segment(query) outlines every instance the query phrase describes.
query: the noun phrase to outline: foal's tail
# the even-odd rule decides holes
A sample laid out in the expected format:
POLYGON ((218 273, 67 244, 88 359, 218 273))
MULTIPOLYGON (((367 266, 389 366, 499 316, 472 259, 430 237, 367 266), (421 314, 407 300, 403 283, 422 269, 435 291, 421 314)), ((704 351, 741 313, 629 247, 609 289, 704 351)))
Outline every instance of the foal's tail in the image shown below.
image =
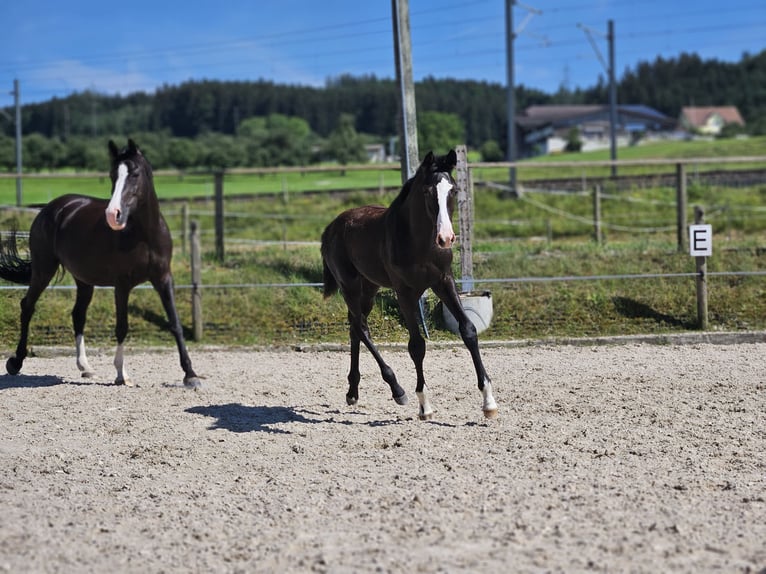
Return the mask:
POLYGON ((327 258, 329 255, 331 239, 330 237, 332 225, 330 223, 325 229, 321 237, 321 250, 323 266, 323 294, 324 298, 328 298, 338 291, 338 284, 327 264, 327 258))
POLYGON ((336 280, 334 276, 327 265, 327 264, 323 259, 323 294, 324 298, 328 298, 334 294, 338 291, 338 285, 336 280))
POLYGON ((32 272, 31 260, 21 258, 18 254, 16 242, 16 232, 12 231, 4 241, 0 241, 0 278, 18 284, 29 285, 31 280, 32 272))

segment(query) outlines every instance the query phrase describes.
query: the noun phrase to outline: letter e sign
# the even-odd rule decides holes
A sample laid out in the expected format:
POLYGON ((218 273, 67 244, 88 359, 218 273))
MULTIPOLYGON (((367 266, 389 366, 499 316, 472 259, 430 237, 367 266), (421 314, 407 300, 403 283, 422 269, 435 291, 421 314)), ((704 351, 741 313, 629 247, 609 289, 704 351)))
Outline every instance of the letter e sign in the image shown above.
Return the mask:
POLYGON ((689 236, 690 256, 712 256, 712 225, 708 224, 695 224, 689 226, 689 236))

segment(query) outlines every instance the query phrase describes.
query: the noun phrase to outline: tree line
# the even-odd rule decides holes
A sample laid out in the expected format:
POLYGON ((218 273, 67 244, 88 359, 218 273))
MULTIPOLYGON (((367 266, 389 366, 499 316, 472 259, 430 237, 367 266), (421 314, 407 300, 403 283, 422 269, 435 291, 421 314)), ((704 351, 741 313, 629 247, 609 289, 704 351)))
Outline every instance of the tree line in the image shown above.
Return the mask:
MULTIPOLYGON (((109 96, 88 91, 22 107, 25 167, 32 170, 61 168, 103 169, 105 140, 112 138, 121 142, 128 134, 137 140, 157 168, 299 165, 328 160, 346 163, 366 160, 365 143, 393 144, 397 130, 397 84, 389 78, 343 76, 328 80, 323 87, 285 85, 263 80, 253 82, 191 81, 176 85, 164 85, 153 94, 139 93, 109 96)), ((739 108, 751 133, 766 133, 766 49, 756 55, 744 54, 738 63, 704 60, 695 54, 683 54, 676 58, 661 58, 626 69, 618 83, 618 102, 628 104, 645 104, 677 119, 682 106, 734 105, 739 108)), ((506 139, 507 101, 504 85, 468 80, 426 78, 416 83, 419 148, 440 150, 462 143, 482 152, 485 160, 503 159, 506 139)), ((558 104, 605 104, 608 100, 608 84, 602 76, 592 88, 571 90, 562 86, 553 95, 521 85, 515 87, 515 102, 519 111, 531 105, 558 104)), ((0 169, 15 169, 14 124, 3 119, 0 123, 0 169)))

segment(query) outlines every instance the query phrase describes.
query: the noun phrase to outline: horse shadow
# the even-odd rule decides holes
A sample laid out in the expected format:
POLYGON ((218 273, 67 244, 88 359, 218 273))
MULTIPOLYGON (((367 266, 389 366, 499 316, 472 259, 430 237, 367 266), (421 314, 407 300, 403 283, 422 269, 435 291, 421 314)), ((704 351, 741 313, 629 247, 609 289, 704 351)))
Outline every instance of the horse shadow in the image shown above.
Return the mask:
MULTIPOLYGON (((292 434, 290 431, 274 427, 280 424, 297 422, 307 424, 332 424, 348 426, 358 424, 349 420, 337 419, 335 415, 345 415, 339 410, 329 410, 324 413, 300 408, 275 406, 247 406, 237 403, 191 407, 184 411, 188 413, 202 415, 216 419, 207 429, 212 430, 223 429, 234 433, 263 432, 275 434, 292 434)), ((370 420, 360 424, 372 427, 381 427, 404 423, 398 418, 387 420, 370 420)), ((448 423, 440 423, 436 421, 427 421, 435 425, 454 427, 455 425, 448 423)))
POLYGON ((237 403, 229 403, 229 404, 202 406, 188 408, 184 412, 210 417, 216 420, 207 428, 211 430, 222 429, 235 433, 258 432, 264 432, 276 434, 293 434, 289 431, 274 427, 279 424, 297 422, 311 424, 323 423, 327 421, 306 417, 293 407, 265 406, 247 406, 237 403))
POLYGON ((69 381, 58 376, 48 375, 27 375, 23 374, 11 375, 0 375, 0 390, 15 388, 42 388, 71 383, 69 381))
POLYGON ((617 312, 627 318, 640 319, 650 319, 658 323, 685 329, 692 329, 697 326, 690 321, 684 320, 677 317, 659 312, 650 306, 630 298, 622 297, 613 297, 614 306, 617 312))

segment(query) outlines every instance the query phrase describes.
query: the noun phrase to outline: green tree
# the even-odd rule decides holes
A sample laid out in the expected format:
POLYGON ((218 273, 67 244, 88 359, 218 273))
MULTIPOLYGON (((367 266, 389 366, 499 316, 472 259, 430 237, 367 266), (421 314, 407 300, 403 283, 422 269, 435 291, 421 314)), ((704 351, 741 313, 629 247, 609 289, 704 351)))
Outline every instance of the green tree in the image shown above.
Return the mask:
POLYGON ((482 161, 489 162, 499 162, 504 160, 504 153, 497 141, 493 140, 488 140, 481 146, 480 150, 482 161))
POLYGON ((16 163, 15 154, 15 142, 13 138, 0 134, 0 170, 9 171, 14 171, 16 163))
POLYGON ((456 146, 465 143, 465 129, 459 116, 453 113, 446 113, 431 111, 426 111, 418 115, 418 147, 422 156, 429 151, 439 154, 445 153, 456 146))
POLYGON ((304 165, 310 163, 312 146, 317 139, 306 120, 296 117, 290 117, 280 114, 272 114, 266 117, 251 117, 244 120, 239 124, 237 131, 238 139, 244 142, 248 165, 259 166, 287 166, 304 165))
POLYGON ((343 165, 354 163, 364 162, 368 159, 364 146, 364 139, 357 133, 354 123, 354 116, 344 113, 339 116, 336 129, 330 134, 324 147, 324 153, 326 157, 334 160, 343 165))
POLYGON ((199 159, 198 146, 193 140, 186 138, 170 138, 167 147, 167 157, 168 165, 180 170, 184 170, 198 165, 199 159))

